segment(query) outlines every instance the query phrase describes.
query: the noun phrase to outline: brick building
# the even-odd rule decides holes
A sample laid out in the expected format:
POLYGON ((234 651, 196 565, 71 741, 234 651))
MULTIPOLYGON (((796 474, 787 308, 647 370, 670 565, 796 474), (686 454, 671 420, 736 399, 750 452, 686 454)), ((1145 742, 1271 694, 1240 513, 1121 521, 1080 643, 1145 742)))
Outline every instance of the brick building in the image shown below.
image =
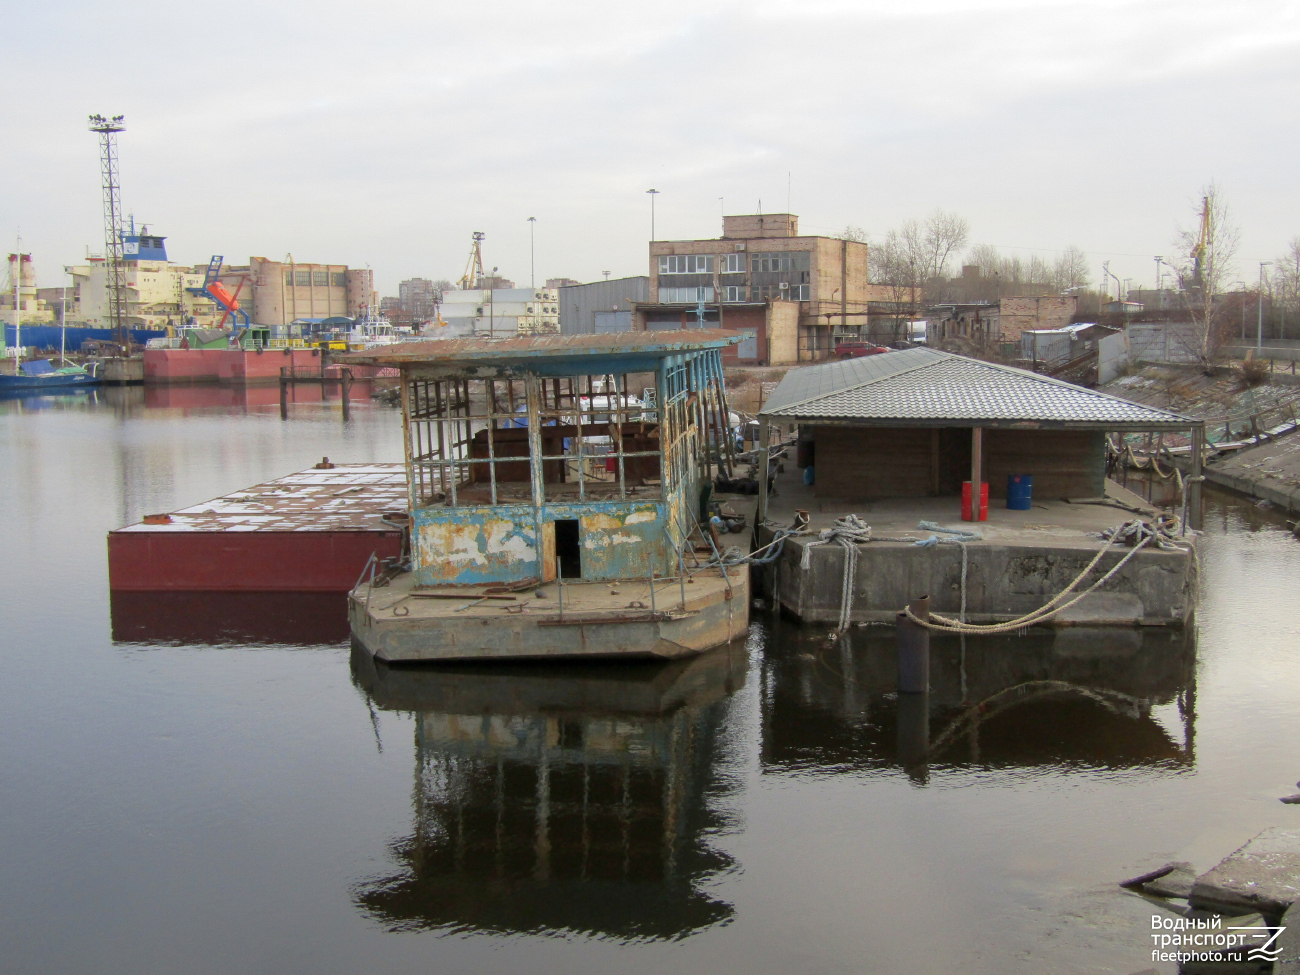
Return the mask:
POLYGON ((723 216, 723 235, 716 239, 650 242, 649 300, 633 306, 633 330, 702 327, 714 327, 751 332, 752 338, 723 353, 727 361, 760 364, 787 364, 831 358, 839 341, 858 339, 868 324, 872 304, 885 296, 868 282, 867 243, 799 234, 796 214, 751 214, 723 216))

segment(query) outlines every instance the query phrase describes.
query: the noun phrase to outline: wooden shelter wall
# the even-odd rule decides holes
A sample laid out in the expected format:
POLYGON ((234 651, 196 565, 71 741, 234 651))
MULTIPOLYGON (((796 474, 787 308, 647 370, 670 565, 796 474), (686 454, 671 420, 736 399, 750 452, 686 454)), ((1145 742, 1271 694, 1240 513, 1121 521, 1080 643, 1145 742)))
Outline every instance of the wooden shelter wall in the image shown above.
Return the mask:
MULTIPOLYGON (((887 498, 960 495, 962 482, 970 478, 971 434, 970 428, 906 428, 855 426, 814 426, 815 450, 815 496, 855 501, 868 501, 887 498)), ((1104 493, 1104 432, 1098 431, 993 430, 983 433, 983 477, 993 498, 1005 498, 1009 474, 1028 474, 1034 477, 1033 495, 1044 498, 1097 497, 1104 493)))
POLYGON ((1014 474, 1033 475, 1033 496, 1045 499, 1099 497, 1104 494, 1105 466, 1105 434, 1101 431, 986 430, 984 434, 984 475, 989 484, 990 497, 1005 498, 1008 476, 1014 474))

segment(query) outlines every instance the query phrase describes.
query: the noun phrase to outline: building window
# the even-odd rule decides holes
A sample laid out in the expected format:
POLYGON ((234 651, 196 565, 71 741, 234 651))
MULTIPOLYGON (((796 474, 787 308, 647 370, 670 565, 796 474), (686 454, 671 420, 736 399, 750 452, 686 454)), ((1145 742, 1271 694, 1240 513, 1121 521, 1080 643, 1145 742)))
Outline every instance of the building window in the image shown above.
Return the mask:
POLYGON ((732 253, 723 255, 720 269, 722 273, 743 273, 746 269, 745 265, 746 259, 746 255, 742 253, 732 253))
POLYGON ((659 291, 660 303, 696 303, 700 301, 711 302, 715 300, 715 292, 712 287, 704 286, 681 288, 661 287, 659 291))
POLYGON ((293 278, 293 271, 285 271, 285 285, 288 287, 292 287, 294 283, 293 278))
POLYGON ((314 271, 312 285, 314 286, 321 287, 327 287, 329 284, 329 273, 326 271, 314 271))
POLYGON ((659 257, 659 273, 664 274, 691 273, 712 273, 714 269, 714 257, 710 255, 667 255, 659 257))
POLYGON ((744 302, 747 298, 747 288, 742 285, 737 286, 726 286, 723 288, 724 302, 744 302))
POLYGON ((770 299, 777 299, 797 301, 809 301, 809 285, 784 285, 778 284, 753 285, 750 289, 751 301, 762 301, 770 299))
POLYGON ((791 267, 790 253, 776 253, 774 254, 754 254, 751 259, 751 272, 772 272, 789 271, 791 267))
POLYGON ((302 287, 309 287, 311 283, 311 271, 299 270, 295 272, 295 285, 302 287))
POLYGON ((331 282, 333 287, 346 287, 346 275, 342 272, 331 272, 331 282))

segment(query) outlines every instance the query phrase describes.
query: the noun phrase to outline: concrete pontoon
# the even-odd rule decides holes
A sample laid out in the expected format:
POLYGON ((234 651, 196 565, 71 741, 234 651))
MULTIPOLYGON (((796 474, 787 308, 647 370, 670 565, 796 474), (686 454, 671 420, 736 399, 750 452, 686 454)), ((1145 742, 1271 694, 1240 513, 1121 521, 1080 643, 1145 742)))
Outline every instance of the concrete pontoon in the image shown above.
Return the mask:
POLYGON ((720 352, 742 337, 732 332, 701 330, 689 332, 464 339, 397 345, 350 355, 349 361, 397 367, 401 376, 410 518, 410 562, 399 571, 372 572, 352 592, 348 609, 354 634, 370 654, 389 661, 620 656, 677 657, 725 643, 746 631, 749 599, 747 566, 722 566, 709 534, 700 529, 713 477, 713 457, 730 446, 720 352))
MULTIPOLYGON (((1203 423, 1022 370, 923 348, 792 370, 761 409, 763 436, 783 426, 799 430, 798 466, 814 468, 810 486, 792 471, 775 479, 776 495, 768 495, 767 451, 760 452, 759 543, 773 539, 775 525, 794 525, 797 512, 809 533, 787 539, 781 558, 766 572, 765 587, 786 610, 804 621, 839 621, 847 593, 853 621, 889 622, 915 598, 929 594, 933 611, 979 623, 1011 621, 1038 609, 1074 581, 1105 544, 1099 532, 1139 517, 1154 521, 1157 511, 1106 478, 1105 438, 1108 431, 1183 431, 1203 443, 1203 423), (820 544, 817 533, 851 512, 871 525, 873 542, 858 545, 851 581, 847 550, 840 544, 820 544), (962 522, 962 483, 989 485, 988 521, 962 522), (979 533, 966 544, 916 545, 935 533, 918 527, 922 521, 979 533), (1020 511, 1001 506, 1011 476, 1033 478, 1032 507, 1020 511)), ((1100 588, 1054 619, 1055 623, 1178 625, 1194 611, 1196 587, 1195 532, 1178 529, 1174 538, 1142 549, 1100 588)), ((1186 516, 1192 528, 1199 523, 1199 477, 1188 478, 1186 516)), ((1128 551, 1121 545, 1105 555, 1079 592, 1110 570, 1128 551)))

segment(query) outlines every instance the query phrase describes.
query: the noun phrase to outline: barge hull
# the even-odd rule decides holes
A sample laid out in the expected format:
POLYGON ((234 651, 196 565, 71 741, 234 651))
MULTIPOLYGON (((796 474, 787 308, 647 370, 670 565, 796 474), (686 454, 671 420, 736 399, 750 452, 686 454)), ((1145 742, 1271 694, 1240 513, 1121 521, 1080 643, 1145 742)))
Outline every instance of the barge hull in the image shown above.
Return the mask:
POLYGON ((601 584, 567 585, 565 599, 582 607, 559 613, 555 584, 540 587, 545 603, 532 593, 522 593, 511 607, 473 605, 479 597, 475 592, 454 600, 430 600, 411 595, 414 585, 397 583, 393 589, 360 586, 349 596, 349 618, 354 638, 375 658, 387 662, 627 658, 672 659, 696 654, 744 636, 748 628, 749 572, 733 570, 730 579, 697 575, 684 602, 670 601, 668 592, 677 593, 677 582, 660 579, 662 605, 658 611, 622 608, 633 602, 648 604, 648 585, 619 583, 616 589, 601 584), (512 611, 526 606, 530 614, 512 611), (602 601, 611 605, 592 610, 602 601))

